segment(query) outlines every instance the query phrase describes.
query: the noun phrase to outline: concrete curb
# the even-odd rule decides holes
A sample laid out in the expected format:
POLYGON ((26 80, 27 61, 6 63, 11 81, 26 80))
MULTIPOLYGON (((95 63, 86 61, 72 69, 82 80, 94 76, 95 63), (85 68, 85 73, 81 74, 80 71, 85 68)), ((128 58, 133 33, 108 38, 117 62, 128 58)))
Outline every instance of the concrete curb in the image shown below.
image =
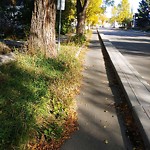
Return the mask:
POLYGON ((150 149, 150 86, 131 65, 125 58, 112 44, 105 36, 106 35, 100 34, 98 31, 98 35, 102 46, 105 51, 109 57, 112 64, 118 80, 129 104, 130 104, 131 108, 132 109, 134 118, 138 125, 146 148, 148 150, 150 149))
POLYGON ((78 50, 75 56, 77 59, 82 49, 84 48, 85 44, 83 44, 78 50))

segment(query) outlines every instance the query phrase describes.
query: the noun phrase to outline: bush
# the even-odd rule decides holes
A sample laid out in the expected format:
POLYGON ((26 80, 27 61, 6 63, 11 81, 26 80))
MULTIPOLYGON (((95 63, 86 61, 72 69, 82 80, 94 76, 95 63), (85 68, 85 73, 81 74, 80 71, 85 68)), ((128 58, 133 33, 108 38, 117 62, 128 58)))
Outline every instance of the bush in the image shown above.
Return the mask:
POLYGON ((81 45, 86 41, 86 36, 82 34, 78 34, 72 37, 71 38, 71 42, 75 42, 73 43, 81 45))

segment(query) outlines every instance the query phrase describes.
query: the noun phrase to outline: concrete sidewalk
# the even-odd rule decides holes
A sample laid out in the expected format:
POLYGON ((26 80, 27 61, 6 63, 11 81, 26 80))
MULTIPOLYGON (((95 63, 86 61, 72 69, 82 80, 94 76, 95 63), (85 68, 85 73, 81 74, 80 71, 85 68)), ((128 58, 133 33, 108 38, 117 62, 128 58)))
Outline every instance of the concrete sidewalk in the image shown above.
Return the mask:
POLYGON ((97 32, 94 32, 92 36, 91 41, 89 46, 89 50, 87 53, 85 63, 85 70, 83 73, 83 83, 80 94, 77 99, 78 112, 78 116, 79 130, 74 133, 69 140, 67 140, 61 148, 61 150, 124 150, 130 148, 125 147, 124 140, 123 136, 114 105, 114 97, 109 86, 104 63, 103 55, 102 55, 100 43, 98 37, 97 32))

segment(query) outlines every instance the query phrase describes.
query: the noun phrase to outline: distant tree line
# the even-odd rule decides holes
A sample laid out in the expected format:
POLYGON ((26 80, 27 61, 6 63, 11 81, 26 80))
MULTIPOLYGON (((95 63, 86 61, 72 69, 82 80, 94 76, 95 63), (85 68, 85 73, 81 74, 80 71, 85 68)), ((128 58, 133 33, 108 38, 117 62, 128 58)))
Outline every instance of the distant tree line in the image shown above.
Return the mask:
POLYGON ((116 22, 123 27, 125 27, 130 28, 132 24, 131 25, 131 21, 133 23, 133 27, 137 27, 145 29, 150 29, 150 0, 142 0, 139 2, 139 6, 138 11, 137 13, 133 14, 133 12, 130 6, 129 0, 121 0, 121 3, 116 6, 113 6, 112 9, 112 13, 111 11, 112 17, 111 16, 110 21, 113 25, 116 22))

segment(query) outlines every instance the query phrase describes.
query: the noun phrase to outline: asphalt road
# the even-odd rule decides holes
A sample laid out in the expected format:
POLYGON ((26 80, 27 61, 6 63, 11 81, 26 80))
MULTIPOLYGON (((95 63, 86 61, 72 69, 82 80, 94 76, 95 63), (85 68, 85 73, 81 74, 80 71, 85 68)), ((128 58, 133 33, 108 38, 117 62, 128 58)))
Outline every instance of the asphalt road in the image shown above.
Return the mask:
POLYGON ((100 29, 100 33, 102 33, 106 35, 107 37, 111 42, 125 57, 130 63, 140 74, 150 85, 150 33, 146 33, 137 31, 130 30, 126 31, 113 29, 100 29))

